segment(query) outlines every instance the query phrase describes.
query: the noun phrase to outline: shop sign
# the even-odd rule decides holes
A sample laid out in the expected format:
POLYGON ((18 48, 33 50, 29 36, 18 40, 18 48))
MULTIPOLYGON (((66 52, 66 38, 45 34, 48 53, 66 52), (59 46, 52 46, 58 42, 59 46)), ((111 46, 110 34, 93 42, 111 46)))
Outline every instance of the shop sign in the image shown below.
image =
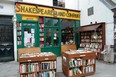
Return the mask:
POLYGON ((36 5, 32 5, 24 4, 16 3, 16 14, 28 15, 41 16, 51 17, 64 18, 69 19, 80 20, 80 12, 76 11, 73 11, 65 9, 59 9, 51 7, 42 6, 36 5))
POLYGON ((38 17, 34 16, 23 15, 22 18, 22 20, 33 20, 38 21, 38 17))

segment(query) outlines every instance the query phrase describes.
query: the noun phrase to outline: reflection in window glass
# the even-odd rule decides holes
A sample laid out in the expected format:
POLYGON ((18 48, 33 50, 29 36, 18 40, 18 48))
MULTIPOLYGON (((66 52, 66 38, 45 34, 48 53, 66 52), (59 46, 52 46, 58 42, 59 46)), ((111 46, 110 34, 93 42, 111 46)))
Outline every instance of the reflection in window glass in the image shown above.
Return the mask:
POLYGON ((57 46, 59 42, 58 31, 58 29, 55 29, 54 32, 54 46, 57 46))
POLYGON ((56 26, 58 26, 58 19, 54 19, 53 21, 53 25, 56 26))
POLYGON ((46 24, 45 22, 46 26, 52 26, 52 20, 50 18, 46 18, 46 24))
POLYGON ((52 36, 51 33, 51 29, 46 29, 46 46, 51 46, 52 37, 51 39, 52 36))

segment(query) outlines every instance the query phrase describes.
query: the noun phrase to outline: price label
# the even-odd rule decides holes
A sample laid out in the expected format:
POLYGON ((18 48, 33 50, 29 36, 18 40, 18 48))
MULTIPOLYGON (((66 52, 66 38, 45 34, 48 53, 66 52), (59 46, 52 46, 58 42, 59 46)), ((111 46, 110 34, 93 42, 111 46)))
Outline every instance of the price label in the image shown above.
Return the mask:
POLYGON ((45 58, 45 60, 49 60, 49 58, 45 58))
POLYGON ((80 55, 82 57, 86 55, 80 55))
POLYGON ((28 60, 29 63, 31 60, 28 60))

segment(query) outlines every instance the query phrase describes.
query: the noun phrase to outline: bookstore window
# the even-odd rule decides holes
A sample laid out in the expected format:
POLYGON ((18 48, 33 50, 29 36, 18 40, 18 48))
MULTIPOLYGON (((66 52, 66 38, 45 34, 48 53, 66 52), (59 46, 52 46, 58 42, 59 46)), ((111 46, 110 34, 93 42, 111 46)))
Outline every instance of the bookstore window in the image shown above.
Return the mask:
POLYGON ((51 29, 46 29, 46 46, 51 46, 52 45, 51 41, 52 41, 51 29))
POLYGON ((47 26, 45 27, 52 26, 52 19, 50 18, 46 18, 45 24, 47 26))
POLYGON ((57 46, 59 42, 58 31, 59 33, 58 29, 55 29, 54 32, 54 46, 57 46))
POLYGON ((67 20, 63 19, 61 23, 62 27, 61 25, 62 37, 62 38, 61 42, 62 40, 62 44, 73 44, 74 42, 74 21, 72 20, 67 20))

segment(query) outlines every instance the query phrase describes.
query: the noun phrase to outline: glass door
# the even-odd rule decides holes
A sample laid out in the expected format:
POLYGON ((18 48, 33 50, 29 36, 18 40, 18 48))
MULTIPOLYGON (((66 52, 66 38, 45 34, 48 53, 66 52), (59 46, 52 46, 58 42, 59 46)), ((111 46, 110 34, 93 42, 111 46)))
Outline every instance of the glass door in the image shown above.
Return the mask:
POLYGON ((46 22, 45 27, 46 37, 45 35, 46 39, 46 45, 44 46, 49 47, 53 46, 51 47, 60 46, 59 42, 60 44, 59 40, 60 41, 59 39, 60 35, 60 25, 58 25, 59 21, 60 20, 56 19, 46 18, 46 22))
POLYGON ((45 38, 44 44, 44 48, 43 51, 50 51, 54 53, 59 56, 60 54, 60 40, 61 40, 60 36, 61 38, 60 33, 60 19, 46 18, 45 19, 45 25, 44 26, 45 34, 44 38, 45 38))
POLYGON ((0 62, 3 61, 9 61, 14 60, 14 45, 13 42, 14 44, 13 39, 13 25, 11 21, 12 20, 12 16, 0 16, 0 62))

